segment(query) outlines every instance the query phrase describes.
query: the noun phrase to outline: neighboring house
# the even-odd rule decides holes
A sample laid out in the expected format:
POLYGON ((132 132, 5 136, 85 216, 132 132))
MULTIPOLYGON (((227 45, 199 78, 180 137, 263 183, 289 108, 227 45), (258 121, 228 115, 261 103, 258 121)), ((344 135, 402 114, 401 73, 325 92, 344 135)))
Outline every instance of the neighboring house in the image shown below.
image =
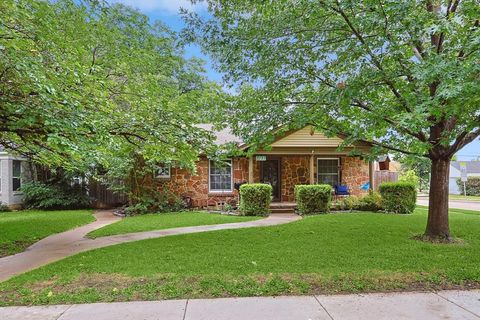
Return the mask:
POLYGON ((449 188, 449 194, 460 194, 461 191, 457 184, 457 180, 461 178, 460 163, 463 162, 466 164, 467 177, 480 177, 480 161, 452 161, 450 165, 449 188))
POLYGON ((11 207, 19 207, 22 203, 23 194, 20 190, 21 187, 28 170, 27 162, 25 158, 14 156, 4 151, 0 151, 0 200, 2 204, 5 204, 11 207))
MULTIPOLYGON (((197 207, 218 206, 238 200, 238 185, 242 183, 255 183, 260 182, 272 184, 273 190, 273 201, 282 202, 294 202, 294 185, 305 184, 327 183, 332 185, 339 184, 347 185, 352 195, 360 195, 368 192, 360 187, 366 183, 372 184, 372 178, 373 164, 358 157, 347 156, 353 148, 368 152, 371 146, 364 144, 360 144, 345 148, 341 151, 337 151, 337 147, 344 141, 340 138, 327 137, 310 126, 301 129, 290 131, 275 139, 266 150, 260 150, 250 157, 235 157, 220 163, 201 157, 197 164, 195 176, 188 169, 164 167, 158 174, 159 190, 169 190, 179 196, 191 198, 193 206, 197 207)), ((236 143, 240 149, 247 151, 249 146, 241 143, 243 142, 227 130, 215 132, 218 144, 232 142, 236 143)), ((212 126, 203 126, 204 129, 210 130, 212 126)))

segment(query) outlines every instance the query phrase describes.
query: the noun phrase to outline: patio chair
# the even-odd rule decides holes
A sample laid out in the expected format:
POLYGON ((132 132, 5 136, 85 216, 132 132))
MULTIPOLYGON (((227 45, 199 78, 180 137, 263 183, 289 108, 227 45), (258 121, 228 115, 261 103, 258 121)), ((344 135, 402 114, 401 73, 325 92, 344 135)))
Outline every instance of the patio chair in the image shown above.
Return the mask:
POLYGON ((334 194, 335 198, 339 197, 340 196, 350 196, 350 192, 347 185, 335 185, 334 188, 334 194))

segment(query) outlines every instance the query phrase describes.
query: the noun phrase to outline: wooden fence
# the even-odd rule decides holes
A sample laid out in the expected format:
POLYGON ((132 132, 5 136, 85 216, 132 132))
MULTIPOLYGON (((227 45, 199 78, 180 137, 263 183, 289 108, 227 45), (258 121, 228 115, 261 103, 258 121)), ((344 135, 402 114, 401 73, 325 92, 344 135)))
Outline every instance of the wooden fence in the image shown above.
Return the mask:
POLYGON ((89 196, 93 199, 93 206, 98 209, 107 208, 113 208, 121 206, 128 202, 128 198, 125 193, 109 190, 107 186, 100 181, 95 180, 91 179, 89 182, 88 187, 89 196))
POLYGON ((381 171, 374 171, 373 187, 375 191, 377 191, 380 184, 384 182, 394 182, 398 181, 398 172, 396 172, 383 170, 381 171))

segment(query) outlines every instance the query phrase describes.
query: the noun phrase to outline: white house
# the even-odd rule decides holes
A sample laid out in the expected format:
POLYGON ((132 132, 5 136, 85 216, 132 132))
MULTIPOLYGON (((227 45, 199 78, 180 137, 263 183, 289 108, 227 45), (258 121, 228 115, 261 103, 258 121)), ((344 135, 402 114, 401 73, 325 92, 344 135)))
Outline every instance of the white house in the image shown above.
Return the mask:
POLYGON ((11 207, 19 207, 22 203, 23 194, 20 190, 28 171, 27 161, 25 158, 14 156, 4 151, 0 151, 0 200, 2 204, 5 204, 11 207))
POLYGON ((457 185, 457 181, 461 176, 460 166, 460 162, 464 162, 466 165, 467 173, 467 177, 480 177, 480 161, 452 161, 450 165, 449 189, 449 194, 460 194, 461 191, 457 185))

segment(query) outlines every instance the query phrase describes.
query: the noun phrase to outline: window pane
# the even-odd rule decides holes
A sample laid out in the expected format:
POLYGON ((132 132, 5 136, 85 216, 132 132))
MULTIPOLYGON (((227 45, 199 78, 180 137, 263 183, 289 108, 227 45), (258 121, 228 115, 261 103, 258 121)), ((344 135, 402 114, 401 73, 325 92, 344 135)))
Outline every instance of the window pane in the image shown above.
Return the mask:
POLYGON ((21 186, 21 182, 20 178, 14 178, 12 179, 13 191, 15 191, 19 190, 21 186))
POLYGON ((231 181, 232 175, 232 171, 231 160, 226 160, 228 161, 224 161, 218 162, 210 161, 210 174, 209 176, 210 190, 217 191, 232 191, 232 185, 231 181))
POLYGON ((317 166, 317 177, 318 183, 323 184, 327 184, 334 185, 339 183, 339 163, 338 159, 318 159, 317 166))
POLYGON ((13 177, 20 177, 21 173, 21 161, 17 160, 13 160, 12 162, 13 168, 13 174, 12 172, 13 177))

